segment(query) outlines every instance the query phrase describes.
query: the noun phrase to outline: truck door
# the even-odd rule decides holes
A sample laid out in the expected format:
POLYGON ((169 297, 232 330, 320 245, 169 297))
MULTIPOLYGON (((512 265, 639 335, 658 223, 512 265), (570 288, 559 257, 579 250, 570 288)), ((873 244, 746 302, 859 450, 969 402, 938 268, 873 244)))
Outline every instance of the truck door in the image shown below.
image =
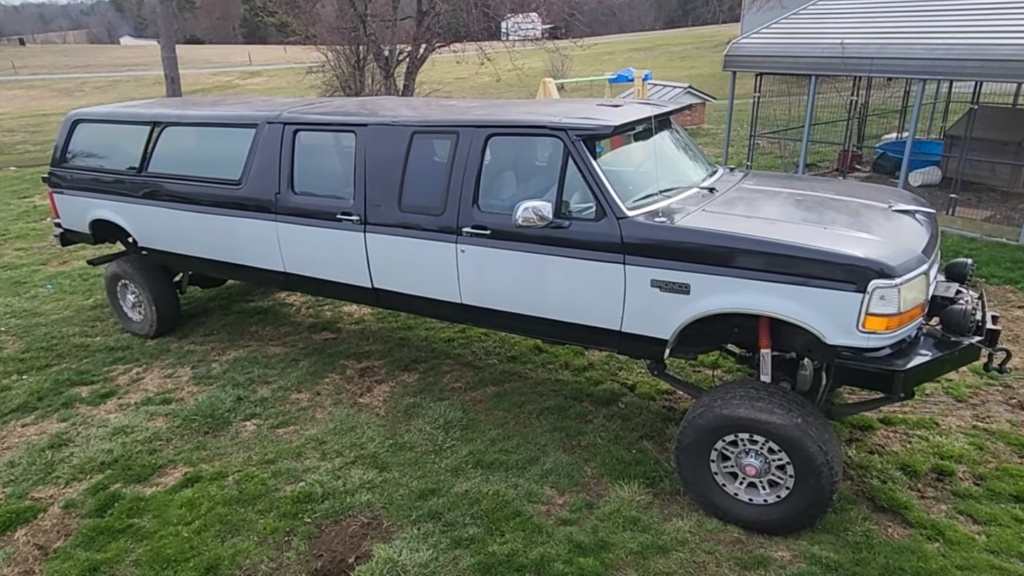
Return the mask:
POLYGON ((463 305, 499 312, 494 319, 501 329, 554 340, 605 347, 614 345, 603 338, 615 339, 621 327, 625 285, 625 269, 618 224, 583 170, 580 153, 564 134, 553 131, 504 130, 500 131, 477 130, 459 208, 458 267, 463 305), (516 208, 527 200, 541 201, 550 211, 518 222, 514 221, 516 208), (602 341, 590 341, 586 334, 602 341))
MULTIPOLYGON (((307 280, 321 280, 340 284, 332 293, 346 298, 343 288, 350 287, 353 295, 369 295, 371 286, 365 243, 365 211, 362 128, 311 126, 287 126, 284 132, 280 194, 277 203, 277 222, 279 243, 285 269, 294 284, 307 280)), ((355 301, 366 301, 361 297, 348 297, 355 301)), ((323 291, 306 288, 315 293, 323 291)))
POLYGON ((465 169, 471 131, 467 129, 452 129, 376 126, 368 128, 367 171, 367 244, 371 275, 380 306, 446 317, 440 310, 451 310, 443 303, 458 305, 460 299, 455 240, 459 197, 458 190, 465 169))

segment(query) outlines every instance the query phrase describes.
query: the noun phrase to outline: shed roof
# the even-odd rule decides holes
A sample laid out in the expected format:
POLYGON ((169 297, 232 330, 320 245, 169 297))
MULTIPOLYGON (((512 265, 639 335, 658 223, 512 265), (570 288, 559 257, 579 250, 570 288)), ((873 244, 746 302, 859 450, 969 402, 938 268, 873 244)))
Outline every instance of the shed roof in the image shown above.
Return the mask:
MULTIPOLYGON (((1024 141, 1024 109, 992 106, 980 106, 977 110, 972 135, 972 139, 1018 144, 1024 141)), ((969 112, 960 117, 946 132, 946 136, 964 137, 969 119, 969 112)))
MULTIPOLYGON (((692 86, 691 84, 656 80, 649 80, 647 99, 669 102, 688 104, 700 101, 709 102, 717 102, 715 97, 692 86)), ((634 88, 632 87, 618 96, 619 99, 634 99, 634 88)))
POLYGON ((739 38, 726 49, 723 69, 737 71, 808 75, 838 75, 1017 82, 1024 81, 1024 0, 817 0, 739 38))

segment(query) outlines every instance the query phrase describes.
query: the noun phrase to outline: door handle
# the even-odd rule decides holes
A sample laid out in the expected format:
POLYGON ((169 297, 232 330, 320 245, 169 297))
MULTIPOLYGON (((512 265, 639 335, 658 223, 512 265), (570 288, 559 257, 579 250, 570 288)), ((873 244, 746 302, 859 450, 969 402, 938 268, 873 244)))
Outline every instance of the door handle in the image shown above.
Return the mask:
POLYGON ((336 215, 336 219, 354 224, 361 224, 361 216, 357 215, 345 212, 346 213, 340 213, 336 215))
POLYGON ((490 230, 484 227, 474 226, 469 226, 461 229, 462 234, 466 236, 488 236, 492 233, 490 230))

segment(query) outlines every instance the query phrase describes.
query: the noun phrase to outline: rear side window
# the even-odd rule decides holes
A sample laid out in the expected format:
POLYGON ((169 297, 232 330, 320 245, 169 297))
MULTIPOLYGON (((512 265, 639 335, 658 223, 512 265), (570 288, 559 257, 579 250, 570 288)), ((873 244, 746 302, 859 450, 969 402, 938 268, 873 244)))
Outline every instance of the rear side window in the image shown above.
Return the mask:
POLYGON ((74 128, 63 159, 63 164, 71 166, 133 172, 138 170, 150 131, 149 124, 125 124, 94 122, 79 122, 74 128))
POLYGON ((355 194, 355 179, 356 135, 351 132, 309 131, 298 131, 295 136, 293 157, 292 188, 295 194, 352 200, 355 194))
POLYGON ((458 135, 450 134, 421 134, 413 135, 410 145, 399 203, 400 212, 434 216, 443 214, 447 201, 450 174, 458 135))
POLYGON ((236 181, 240 181, 255 133, 254 127, 180 126, 167 126, 160 133, 148 163, 147 172, 188 177, 236 181))

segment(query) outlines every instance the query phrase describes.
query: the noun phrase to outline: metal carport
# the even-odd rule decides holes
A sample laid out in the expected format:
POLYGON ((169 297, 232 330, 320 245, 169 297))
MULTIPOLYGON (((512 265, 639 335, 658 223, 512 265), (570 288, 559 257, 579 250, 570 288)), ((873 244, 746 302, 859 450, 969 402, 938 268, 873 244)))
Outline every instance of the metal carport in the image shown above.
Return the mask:
MULTIPOLYGON (((1024 0, 816 0, 733 41, 725 52, 723 69, 731 73, 724 160, 728 164, 737 72, 810 76, 799 171, 804 172, 817 83, 819 76, 841 76, 916 79, 916 92, 899 184, 905 188, 910 156, 928 80, 1021 83, 1024 79, 1024 0)), ((1020 89, 1018 84, 1014 105, 1020 100, 1020 89)))

